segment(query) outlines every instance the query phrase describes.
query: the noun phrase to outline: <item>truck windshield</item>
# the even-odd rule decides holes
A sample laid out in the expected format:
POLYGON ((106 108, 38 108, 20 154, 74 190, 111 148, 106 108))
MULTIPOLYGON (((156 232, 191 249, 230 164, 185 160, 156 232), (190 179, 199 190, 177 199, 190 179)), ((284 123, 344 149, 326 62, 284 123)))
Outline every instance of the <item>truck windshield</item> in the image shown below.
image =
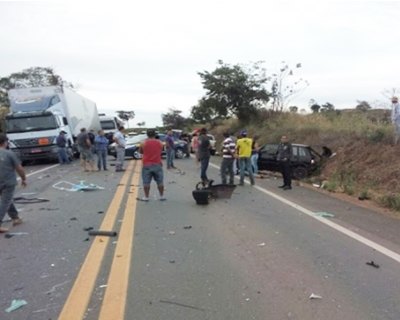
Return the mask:
POLYGON ((44 115, 25 117, 8 117, 6 121, 7 129, 7 133, 12 133, 32 131, 38 131, 49 130, 58 128, 57 121, 53 115, 49 114, 50 115, 44 115))
POLYGON ((113 130, 116 129, 116 126, 114 121, 110 120, 102 120, 100 122, 101 124, 101 128, 104 130, 111 130, 109 129, 113 130))

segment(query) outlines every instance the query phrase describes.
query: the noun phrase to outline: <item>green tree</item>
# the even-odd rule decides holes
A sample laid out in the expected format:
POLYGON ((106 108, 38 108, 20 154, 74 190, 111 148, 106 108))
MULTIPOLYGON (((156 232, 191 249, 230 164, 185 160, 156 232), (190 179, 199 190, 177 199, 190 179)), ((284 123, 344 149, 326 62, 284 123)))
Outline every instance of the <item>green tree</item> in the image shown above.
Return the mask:
POLYGON ((117 117, 121 119, 122 120, 127 123, 128 129, 129 127, 129 121, 130 119, 134 119, 135 115, 135 113, 134 111, 130 111, 118 110, 120 111, 116 111, 117 115, 117 117))
POLYGON ((169 108, 169 112, 166 113, 161 115, 164 127, 165 126, 166 127, 179 129, 183 129, 187 122, 187 119, 185 118, 181 115, 182 111, 173 108, 169 108))
POLYGON ((313 113, 318 113, 321 108, 321 106, 319 104, 315 103, 310 106, 310 107, 313 113))
POLYGON ((370 110, 371 108, 370 104, 366 101, 357 100, 357 103, 356 110, 362 111, 364 112, 370 110))
POLYGON ((265 76, 265 70, 261 68, 259 62, 250 66, 232 65, 226 64, 219 59, 217 68, 211 72, 206 71, 198 73, 202 80, 202 85, 207 92, 205 96, 201 99, 199 105, 193 111, 192 107, 192 114, 204 116, 207 112, 215 118, 227 118, 233 116, 244 122, 248 122, 257 112, 262 105, 267 103, 269 99, 269 94, 265 88, 265 84, 267 80, 265 76))
POLYGON ((326 103, 321 105, 320 111, 323 112, 325 112, 334 111, 335 109, 334 105, 332 103, 326 102, 326 103))
POLYGON ((289 109, 290 112, 293 113, 297 113, 298 111, 298 107, 296 106, 290 106, 289 109))

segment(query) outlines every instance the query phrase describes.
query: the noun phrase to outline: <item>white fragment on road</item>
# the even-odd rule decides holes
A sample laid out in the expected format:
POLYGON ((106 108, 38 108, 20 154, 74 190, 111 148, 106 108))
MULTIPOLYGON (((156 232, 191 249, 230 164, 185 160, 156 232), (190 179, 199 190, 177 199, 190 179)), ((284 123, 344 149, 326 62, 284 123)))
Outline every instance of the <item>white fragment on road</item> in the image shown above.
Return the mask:
POLYGON ((309 298, 310 299, 322 299, 322 296, 312 293, 311 294, 309 298))
POLYGON ((263 247, 267 244, 264 242, 260 243, 258 245, 259 247, 263 247))

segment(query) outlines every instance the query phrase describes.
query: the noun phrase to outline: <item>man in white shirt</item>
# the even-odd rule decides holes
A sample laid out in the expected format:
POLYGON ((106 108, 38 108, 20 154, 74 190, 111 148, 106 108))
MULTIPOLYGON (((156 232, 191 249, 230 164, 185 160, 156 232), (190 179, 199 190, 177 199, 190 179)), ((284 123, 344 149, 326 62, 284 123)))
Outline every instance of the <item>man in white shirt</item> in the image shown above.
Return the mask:
POLYGON ((123 132, 124 128, 123 126, 119 126, 117 131, 113 134, 113 139, 116 144, 116 172, 121 172, 126 170, 123 167, 125 155, 125 151, 126 141, 123 132))
POLYGON ((394 126, 395 132, 394 144, 397 144, 398 140, 400 136, 400 105, 398 101, 398 97, 393 96, 391 100, 392 104, 392 108, 391 119, 394 126))

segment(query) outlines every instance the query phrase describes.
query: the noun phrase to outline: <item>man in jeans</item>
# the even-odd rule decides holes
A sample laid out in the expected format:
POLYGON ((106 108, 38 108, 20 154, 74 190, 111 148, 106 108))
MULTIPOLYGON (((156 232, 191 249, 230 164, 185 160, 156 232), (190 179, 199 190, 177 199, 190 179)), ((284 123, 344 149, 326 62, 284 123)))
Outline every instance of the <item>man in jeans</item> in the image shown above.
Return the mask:
POLYGON ((159 193, 159 200, 162 201, 166 200, 164 196, 163 171, 162 165, 161 154, 163 148, 163 144, 160 140, 156 139, 156 134, 154 130, 150 129, 147 132, 148 139, 143 142, 140 148, 140 152, 143 154, 142 161, 143 165, 142 170, 142 179, 143 183, 144 197, 138 199, 147 202, 149 201, 149 197, 151 180, 154 179, 157 184, 158 189, 159 193))
POLYGON ((16 171, 23 181, 21 183, 24 188, 26 185, 26 178, 24 170, 20 162, 16 156, 11 150, 7 150, 8 142, 6 135, 0 134, 0 207, 0 233, 4 233, 8 231, 8 229, 1 226, 5 214, 8 213, 14 226, 22 223, 22 220, 19 218, 17 210, 12 202, 15 189, 17 184, 16 171))
POLYGON ((175 165, 174 167, 175 149, 175 145, 172 129, 168 130, 167 135, 165 141, 166 153, 167 169, 176 169, 175 165))
POLYGON ((228 132, 223 133, 224 138, 222 150, 222 157, 223 157, 220 170, 221 176, 222 184, 226 184, 227 180, 226 178, 228 173, 229 177, 229 184, 232 185, 234 184, 234 175, 233 166, 235 159, 235 143, 228 132))
POLYGON ((240 176, 240 181, 239 185, 244 186, 244 181, 245 171, 247 171, 250 179, 251 185, 255 184, 253 172, 250 157, 251 159, 252 143, 252 139, 247 137, 247 130, 242 130, 240 134, 240 138, 237 140, 236 145, 237 154, 239 158, 240 176))
POLYGON ((113 139, 116 144, 116 158, 117 156, 116 163, 116 172, 121 172, 126 170, 124 169, 123 168, 124 161, 125 155, 125 149, 126 143, 125 138, 123 132, 124 128, 123 126, 119 126, 117 131, 114 134, 113 139))
POLYGON ((62 164, 69 164, 70 162, 69 158, 68 157, 66 149, 67 145, 66 132, 64 131, 60 131, 60 132, 56 139, 56 143, 58 147, 58 151, 59 163, 62 164))
POLYGON ((207 175, 207 170, 209 165, 210 155, 210 141, 207 135, 207 129, 203 127, 200 131, 200 134, 198 140, 198 157, 200 162, 201 168, 201 172, 200 177, 203 184, 203 185, 207 185, 209 181, 207 175))

